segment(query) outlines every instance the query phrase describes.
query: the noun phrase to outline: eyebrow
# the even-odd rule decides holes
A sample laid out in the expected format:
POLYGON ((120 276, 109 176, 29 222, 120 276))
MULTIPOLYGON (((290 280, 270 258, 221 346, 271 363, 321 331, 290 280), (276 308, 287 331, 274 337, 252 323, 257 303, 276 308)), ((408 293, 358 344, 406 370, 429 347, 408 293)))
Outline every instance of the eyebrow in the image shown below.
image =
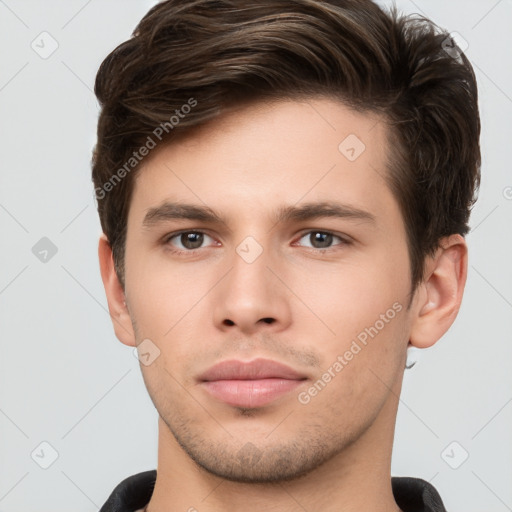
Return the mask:
MULTIPOLYGON (((377 219, 372 213, 352 206, 330 201, 305 203, 300 206, 285 206, 278 209, 275 218, 275 223, 281 223, 293 221, 303 221, 326 217, 331 217, 375 223, 377 219)), ((149 228, 166 221, 173 220, 191 220, 216 224, 226 224, 225 220, 210 207, 179 202, 166 202, 159 206, 148 209, 143 221, 143 226, 149 228)))

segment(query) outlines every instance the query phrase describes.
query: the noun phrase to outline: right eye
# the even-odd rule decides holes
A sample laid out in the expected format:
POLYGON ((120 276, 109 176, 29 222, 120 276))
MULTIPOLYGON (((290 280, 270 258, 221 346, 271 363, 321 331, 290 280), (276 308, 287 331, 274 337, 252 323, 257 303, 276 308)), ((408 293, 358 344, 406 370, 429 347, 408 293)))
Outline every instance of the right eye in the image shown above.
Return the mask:
POLYGON ((183 231, 171 234, 166 237, 164 241, 165 244, 171 246, 170 250, 179 253, 190 252, 200 248, 202 245, 206 237, 211 239, 211 237, 205 233, 198 231, 183 231), (172 243, 175 239, 176 243, 172 243), (179 244, 177 248, 175 244, 179 244))

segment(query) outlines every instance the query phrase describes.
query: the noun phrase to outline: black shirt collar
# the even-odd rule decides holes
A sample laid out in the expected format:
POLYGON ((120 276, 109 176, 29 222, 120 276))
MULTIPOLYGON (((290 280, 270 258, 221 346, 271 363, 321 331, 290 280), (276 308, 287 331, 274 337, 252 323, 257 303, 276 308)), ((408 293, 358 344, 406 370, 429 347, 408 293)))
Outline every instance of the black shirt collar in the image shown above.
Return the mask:
MULTIPOLYGON (((136 474, 125 479, 116 486, 106 503, 102 507, 99 512, 134 512, 145 507, 150 500, 156 480, 156 469, 136 474)), ((392 477, 392 488, 395 500, 403 512, 447 512, 436 489, 429 483, 421 479, 406 477, 392 477)))

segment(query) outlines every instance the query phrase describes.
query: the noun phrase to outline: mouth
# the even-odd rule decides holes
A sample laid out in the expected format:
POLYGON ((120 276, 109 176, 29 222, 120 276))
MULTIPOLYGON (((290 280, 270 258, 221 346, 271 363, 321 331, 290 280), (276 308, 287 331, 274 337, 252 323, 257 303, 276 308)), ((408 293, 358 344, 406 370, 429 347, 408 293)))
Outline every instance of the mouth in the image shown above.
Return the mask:
POLYGON ((234 360, 224 361, 212 367, 199 377, 200 384, 211 396, 231 406, 246 408, 254 408, 261 407, 292 391, 302 384, 308 378, 291 368, 275 361, 264 359, 257 359, 249 362, 234 360))

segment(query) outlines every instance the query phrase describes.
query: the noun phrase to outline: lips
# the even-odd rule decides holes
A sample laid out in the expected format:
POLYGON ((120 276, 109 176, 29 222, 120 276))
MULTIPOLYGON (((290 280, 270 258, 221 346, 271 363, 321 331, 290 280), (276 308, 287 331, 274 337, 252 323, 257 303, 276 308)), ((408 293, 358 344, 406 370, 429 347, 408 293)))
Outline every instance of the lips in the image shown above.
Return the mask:
POLYGON ((205 391, 215 398, 231 406, 247 408, 261 407, 290 392, 300 385, 307 377, 287 366, 272 360, 262 359, 257 359, 249 362, 234 360, 224 361, 212 367, 200 375, 198 379, 205 391))

